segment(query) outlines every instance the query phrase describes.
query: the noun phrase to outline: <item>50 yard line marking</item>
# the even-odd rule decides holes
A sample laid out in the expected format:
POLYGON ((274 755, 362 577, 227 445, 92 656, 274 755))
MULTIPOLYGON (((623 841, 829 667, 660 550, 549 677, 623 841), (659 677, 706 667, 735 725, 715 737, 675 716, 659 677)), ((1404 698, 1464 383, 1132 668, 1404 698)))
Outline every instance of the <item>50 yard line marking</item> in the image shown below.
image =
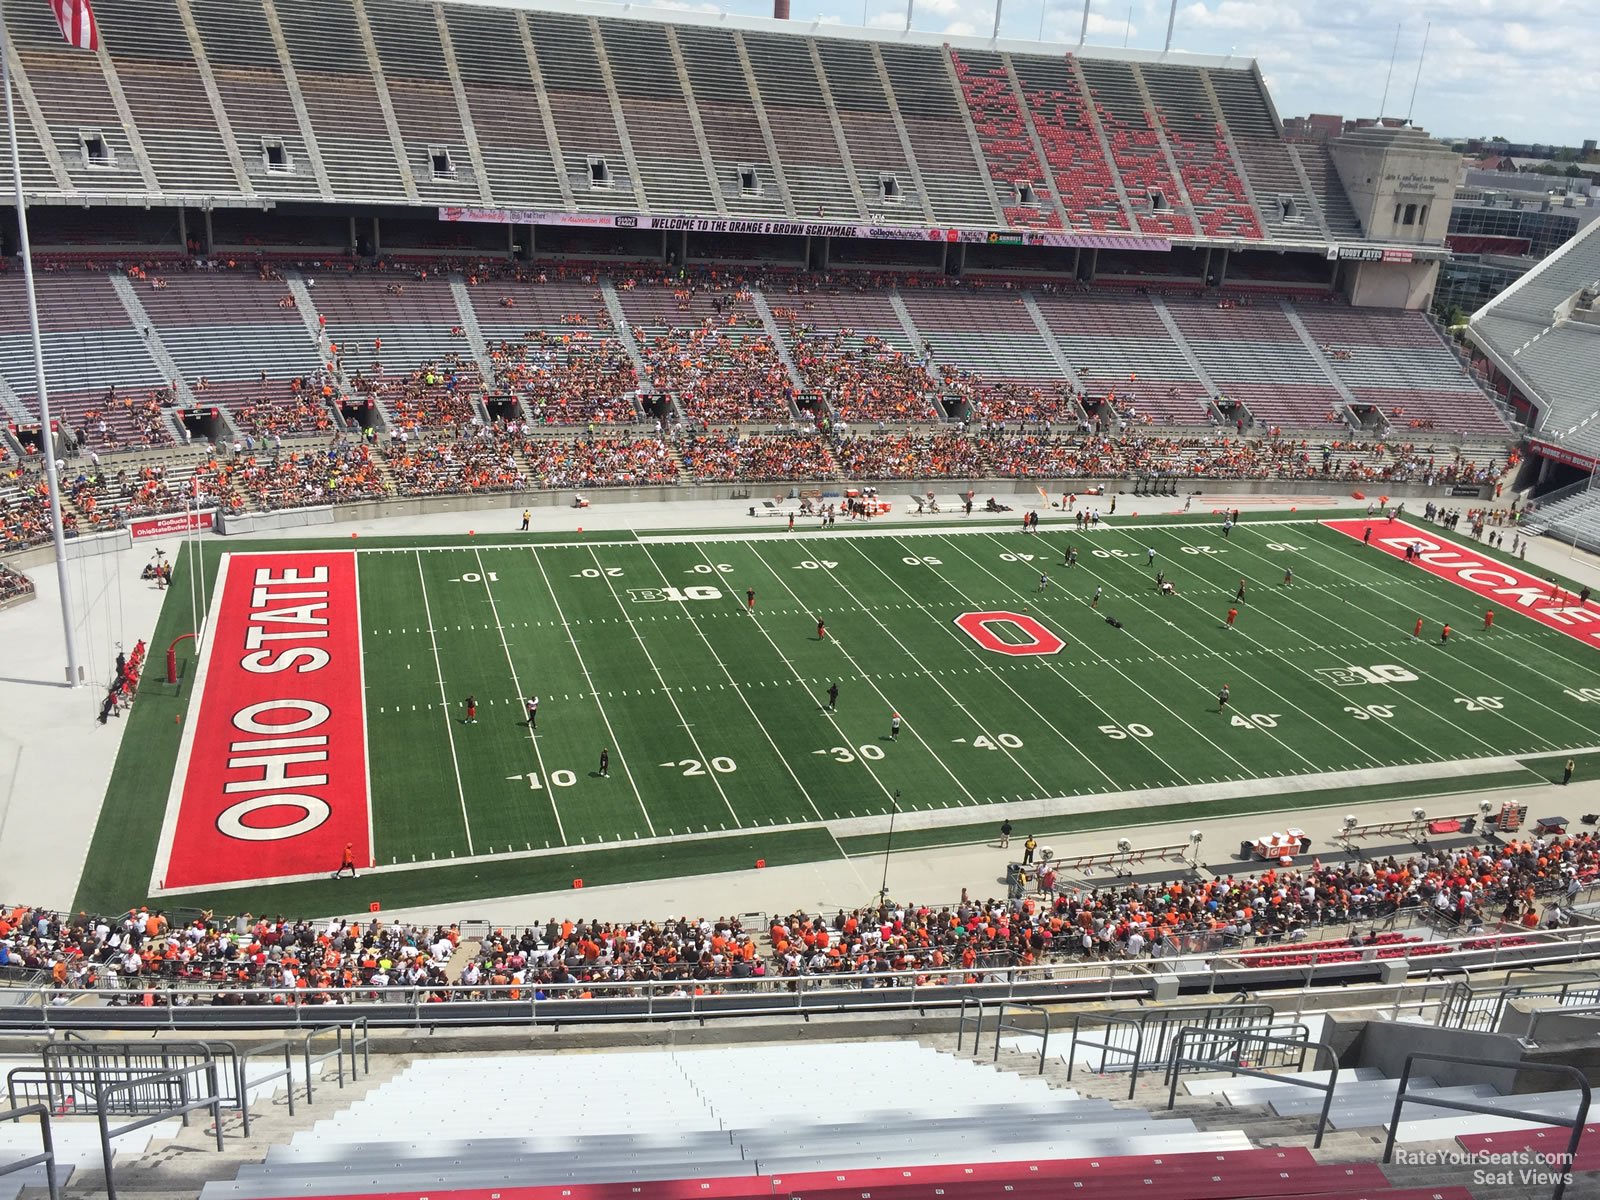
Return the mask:
MULTIPOLYGON (((486 592, 511 675, 516 695, 520 703, 526 696, 521 687, 517 672, 489 581, 489 575, 482 559, 481 552, 474 548, 474 555, 479 568, 479 575, 486 592)), ((563 845, 568 845, 555 794, 555 788, 545 767, 535 730, 530 723, 528 730, 529 737, 541 775, 546 783, 545 791, 558 828, 558 834, 563 845)))
MULTIPOLYGON (((1204 735, 1186 719, 1131 677, 1114 666, 1110 657, 1097 650, 1080 636, 1078 644, 1097 656, 1101 665, 1108 665, 1130 685, 1150 699, 1209 746, 1216 749, 1242 771, 1248 771, 1244 763, 1204 735)), ((1053 662, 1046 662, 1045 666, 1110 721, 1124 726, 1126 718, 1121 720, 1093 699, 1053 662)), ((1142 739, 1134 739, 1174 776, 1176 786, 1192 782, 1142 739)), ((956 551, 1017 596, 1026 600, 1024 593, 981 564, 957 544, 956 551)), ((946 578, 938 568, 929 566, 930 570, 960 596, 965 604, 971 607, 981 607, 950 579, 946 578)), ((984 669, 995 674, 994 667, 985 662, 984 669)), ((951 541, 947 536, 940 540, 951 541)))
POLYGON ((473 842, 453 734, 453 722, 443 677, 443 672, 437 642, 432 633, 433 624, 420 551, 414 551, 416 559, 429 636, 438 675, 442 706, 450 748, 453 769, 457 785, 468 854, 474 854, 473 842))
POLYGON ((594 698, 597 709, 607 730, 607 735, 612 745, 616 747, 618 760, 633 792, 651 836, 656 836, 653 824, 625 755, 616 737, 607 713, 600 700, 586 663, 578 647, 537 548, 528 548, 550 594, 558 618, 566 634, 585 681, 587 692, 594 698))
MULTIPOLYGON (((610 577, 606 575, 594 547, 588 547, 596 568, 601 569, 601 577, 639 646, 657 679, 662 692, 668 698, 700 761, 709 765, 709 760, 692 730, 638 628, 617 594, 610 577)), ((715 771, 710 773, 713 783, 733 819, 736 828, 742 828, 743 824, 734 809, 715 771)))

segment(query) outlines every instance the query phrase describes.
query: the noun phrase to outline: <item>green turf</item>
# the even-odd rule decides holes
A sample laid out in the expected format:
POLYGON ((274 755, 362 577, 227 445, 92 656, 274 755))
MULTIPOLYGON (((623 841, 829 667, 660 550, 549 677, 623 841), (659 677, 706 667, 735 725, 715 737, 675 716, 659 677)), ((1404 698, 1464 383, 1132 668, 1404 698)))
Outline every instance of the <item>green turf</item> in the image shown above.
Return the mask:
MULTIPOLYGON (((1299 521, 1252 516, 1227 539, 1209 515, 1122 524, 1085 535, 1059 526, 1033 538, 1008 525, 898 528, 864 537, 763 527, 754 541, 712 532, 656 538, 631 534, 358 539, 378 875, 362 881, 361 895, 393 905, 562 887, 576 874, 611 881, 736 868, 777 835, 789 835, 768 859, 789 862, 869 850, 882 839, 847 822, 901 810, 955 810, 947 828, 896 834, 897 845, 958 843, 987 837, 1005 803, 1497 756, 1555 756, 1600 743, 1600 709, 1567 693, 1596 683, 1592 648, 1510 612, 1484 637, 1475 596, 1297 516, 1299 521), (1067 639, 1059 655, 1011 658, 982 649, 953 624, 963 611, 1026 611, 1067 639), (1448 648, 1409 637, 1415 617, 1457 628, 1448 648), (1416 676, 1398 683, 1355 683, 1350 667, 1416 676), (521 695, 542 697, 537 738, 522 725, 521 695), (1237 631, 1222 625, 1241 576, 1249 580, 1237 631), (460 702, 470 691, 481 703, 479 724, 462 725, 460 702), (820 707, 830 680, 842 688, 837 716, 820 707), (601 747, 612 749, 610 779, 593 775, 601 747), (1155 570, 1176 582, 1176 597, 1156 596, 1155 570), (1216 689, 1231 685, 1232 710, 1218 712, 1216 689), (1060 565, 1067 542, 1080 548, 1077 568, 1060 565), (890 713, 905 718, 899 741, 890 741, 890 713), (744 588, 758 589, 756 614, 745 613, 744 588)), ((80 907, 114 908, 143 898, 188 699, 146 688, 134 711, 79 893, 80 907)), ((1051 832, 1285 807, 1283 796, 1186 803, 1176 789, 1171 804, 1048 819, 1051 832)), ((313 911, 349 906, 352 889, 311 882, 211 896, 216 903, 313 911)), ((1356 784, 1306 797, 1317 805, 1458 791, 1461 779, 1356 784)), ((188 626, 188 600, 166 606, 153 643, 160 648, 188 626)), ((342 547, 343 542, 300 539, 239 548, 342 547)), ((1485 770, 1483 786, 1506 786, 1517 771, 1485 770)), ((208 544, 207 573, 232 546, 208 544)))

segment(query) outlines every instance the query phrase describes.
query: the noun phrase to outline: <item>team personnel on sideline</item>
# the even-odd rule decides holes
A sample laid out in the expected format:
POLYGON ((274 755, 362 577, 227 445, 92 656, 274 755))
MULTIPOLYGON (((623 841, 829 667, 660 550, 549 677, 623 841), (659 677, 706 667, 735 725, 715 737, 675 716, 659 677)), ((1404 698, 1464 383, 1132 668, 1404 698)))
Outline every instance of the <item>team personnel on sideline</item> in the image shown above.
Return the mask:
POLYGON ((1365 545, 1370 545, 1372 533, 1372 528, 1368 525, 1364 531, 1363 541, 1365 545))
POLYGON ((1494 611, 1491 609, 1485 611, 1484 628, 1486 632, 1492 629, 1494 621, 1494 611))
POLYGON ((522 513, 520 531, 529 532, 531 511, 525 508, 522 513))
POLYGON ((536 729, 537 716, 539 701, 537 696, 531 696, 526 701, 527 724, 530 729, 536 729))
POLYGON ((609 749, 604 747, 600 753, 598 773, 602 778, 609 778, 609 749))
POLYGON ((466 712, 465 723, 477 724, 477 702, 474 695, 470 694, 465 699, 464 703, 466 712))
MULTIPOLYGON (((340 879, 347 870, 351 878, 357 878, 352 843, 346 843, 342 855, 340 869, 333 874, 333 879, 340 879)), ((1571 772, 1571 763, 1569 759, 1567 775, 1569 779, 1571 772)))
POLYGON ((1078 555, 1075 547, 1069 545, 1066 549, 1064 553, 1063 565, 1067 567, 1074 567, 1077 562, 1078 555))
POLYGON ((1230 687, 1225 683, 1221 688, 1218 694, 1219 713, 1226 709, 1231 699, 1230 687))

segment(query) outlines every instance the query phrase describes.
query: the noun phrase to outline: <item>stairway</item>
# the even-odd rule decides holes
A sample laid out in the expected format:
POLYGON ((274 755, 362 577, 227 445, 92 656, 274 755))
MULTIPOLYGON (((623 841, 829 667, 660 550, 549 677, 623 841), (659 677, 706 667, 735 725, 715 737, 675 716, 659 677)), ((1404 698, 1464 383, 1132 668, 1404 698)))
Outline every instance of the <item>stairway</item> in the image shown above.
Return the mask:
POLYGON ((600 281, 601 294, 612 322, 614 335, 627 352, 638 376, 641 387, 648 389, 651 385, 651 374, 634 336, 633 331, 617 293, 609 278, 602 277, 600 281))
POLYGON ((783 365, 793 387, 798 393, 807 390, 806 385, 791 356, 781 330, 763 293, 757 288, 751 287, 750 292, 753 304, 761 318, 764 327, 775 348, 780 361, 783 365))
POLYGON ((479 370, 486 391, 491 391, 497 380, 488 346, 475 312, 467 285, 460 273, 451 275, 450 285, 460 318, 461 326, 479 370))
POLYGON ((113 272, 108 275, 113 288, 136 329, 142 333, 146 351, 161 370, 165 378, 171 383, 178 398, 179 406, 186 409, 198 407, 199 403, 178 365, 167 350, 128 277, 121 272, 113 272))

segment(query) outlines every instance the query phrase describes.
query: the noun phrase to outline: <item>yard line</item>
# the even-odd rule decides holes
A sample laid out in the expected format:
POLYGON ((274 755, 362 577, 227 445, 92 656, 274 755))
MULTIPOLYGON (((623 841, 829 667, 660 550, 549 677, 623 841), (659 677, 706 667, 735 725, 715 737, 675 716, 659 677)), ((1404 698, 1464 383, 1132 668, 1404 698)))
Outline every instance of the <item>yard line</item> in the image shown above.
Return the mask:
MULTIPOLYGON (((735 687, 735 692, 764 736, 818 820, 825 820, 809 792, 801 782, 785 756, 778 748, 767 727, 757 716, 744 691, 735 687)), ((730 682, 737 684, 737 680, 717 652, 697 620, 691 617, 691 622, 714 660, 730 682)), ((670 580, 654 558, 648 547, 641 547, 652 566, 667 585, 671 586, 670 580)), ((697 550, 708 564, 712 561, 706 555, 703 545, 697 545, 697 550)), ((779 650, 779 656, 793 669, 787 658, 779 650)), ((842 845, 839 852, 844 855, 842 845)))
MULTIPOLYGON (((499 617, 497 605, 489 581, 489 575, 481 556, 481 552, 475 549, 474 554, 479 567, 479 575, 487 594, 495 623, 509 667, 514 688, 519 704, 526 700, 526 695, 521 688, 517 670, 499 617)), ((564 845, 568 844, 555 795, 555 788, 545 767, 535 730, 530 723, 528 729, 530 739, 540 773, 546 785, 544 789, 557 824, 559 837, 564 845)))
POLYGON ((736 829, 744 827, 728 798, 716 772, 709 769, 709 760, 676 701, 639 630, 618 596, 615 589, 600 563, 595 548, 590 545, 589 551, 613 600, 617 605, 646 658, 662 689, 696 751, 699 760, 708 767, 708 774, 734 821, 736 829))
MULTIPOLYGON (((1473 620, 1481 615, 1466 600, 1447 588, 1440 595, 1429 591, 1412 578, 1403 574, 1395 577, 1401 587, 1422 592, 1427 599, 1466 611, 1473 620)), ((1531 636, 1513 627, 1506 631, 1521 642, 1545 651, 1557 658, 1563 666, 1581 670, 1579 665, 1557 648, 1558 643, 1531 636)), ((1499 677, 1474 666, 1474 670, 1540 707, 1591 735, 1595 732, 1584 726, 1570 715, 1512 687, 1499 677)), ((1529 670, 1530 664, 1514 657, 1494 644, 1499 638, 1493 639, 1470 639, 1476 644, 1480 644, 1490 652, 1508 661, 1520 673, 1529 670)), ((1336 553, 1361 563, 1363 558, 1341 543, 1348 540, 1345 535, 1329 533, 1340 541, 1317 540, 1319 546, 1328 546, 1336 553)), ((1459 587, 1447 580, 1441 580, 1453 588, 1459 587)), ((1508 610, 1514 614, 1518 611, 1514 607, 1508 610)), ((1428 575, 1428 580, 1440 577, 1428 575)), ((1392 561, 1385 554, 1385 561, 1392 561)))
MULTIPOLYGON (((1554 743, 1508 716, 1502 711, 1497 714, 1536 741, 1553 747, 1554 743)), ((1419 666, 1417 673, 1440 687, 1458 695, 1460 690, 1454 685, 1435 675, 1422 671, 1419 666)), ((1456 657, 1448 660, 1454 663, 1459 663, 1466 668, 1491 680, 1498 686, 1506 686, 1508 690, 1513 690, 1494 677, 1474 666, 1469 661, 1456 657)), ((1499 749, 1494 743, 1467 730, 1457 722, 1449 721, 1448 724, 1467 735, 1489 749, 1495 751, 1499 749)), ((1326 616, 1295 598, 1292 587, 1282 589, 1284 596, 1297 606, 1326 620, 1326 616)), ((1400 698, 1418 706, 1431 713, 1425 701, 1408 694, 1402 689, 1396 688, 1390 691, 1398 694, 1400 698)), ((1241 543, 1240 548, 1245 553, 1271 566, 1276 567, 1272 560, 1265 555, 1253 550, 1245 543, 1241 543)), ((1379 645, 1372 638, 1362 638, 1364 644, 1370 647, 1379 645)), ((1327 591, 1320 585, 1314 583, 1309 585, 1314 590, 1327 591)))
POLYGON ((453 724, 450 707, 444 684, 444 676, 436 639, 432 632, 434 627, 420 551, 415 554, 424 603, 425 617, 438 675, 441 697, 441 707, 446 724, 446 730, 451 752, 452 765, 457 785, 467 844, 468 855, 474 854, 470 825, 453 734, 453 724))
POLYGON ((651 836, 655 836, 654 827, 624 753, 612 727, 607 713, 602 704, 584 659, 578 647, 536 547, 521 547, 531 555, 546 585, 561 624, 565 631, 586 683, 586 693, 593 698, 606 729, 608 738, 617 749, 617 756, 636 798, 651 836))
MULTIPOLYGON (((1335 730, 1291 701, 1280 692, 1264 683, 1240 664, 1235 664, 1235 671, 1259 685, 1263 691, 1277 698, 1281 703, 1306 717, 1377 765, 1383 765, 1377 756, 1338 734, 1335 730)), ((1257 726, 1260 731, 1267 733, 1287 751, 1314 769, 1322 769, 1271 729, 1257 726)), ((1198 687, 1215 695, 1215 689, 1202 684, 1181 668, 1172 665, 1172 669, 1198 687)), ((1124 596, 1152 616, 1158 613, 1136 594, 1129 593, 1124 596)), ((1180 626, 1174 625, 1172 627, 1203 650, 1209 649, 1200 639, 1180 626)), ((991 532, 987 539, 1001 547, 1009 545, 991 532)), ((1091 566, 1087 573, 1097 581, 1106 582, 1104 578, 1095 572, 1091 566)))
MULTIPOLYGON (((994 678, 1034 714, 1036 718, 1054 733, 1067 746, 1105 779, 1108 784, 1115 785, 1117 781, 1079 746, 1073 742, 1008 681, 997 673, 992 673, 994 678)), ((931 616, 925 605, 915 597, 876 562, 856 545, 849 547, 882 574, 884 578, 912 601, 912 606, 917 608, 927 615, 931 616)), ((978 659, 978 653, 970 638, 965 637, 951 625, 947 625, 942 619, 935 618, 937 624, 943 629, 948 630, 949 636, 954 638, 966 653, 974 659, 978 659)), ((996 739, 996 743, 1025 775, 1037 785, 1038 781, 1016 759, 1014 754, 996 739)), ((890 637, 922 668, 921 661, 909 652, 894 634, 890 633, 890 637)), ((960 595, 961 593, 931 565, 927 568, 960 595)), ((886 633, 890 632, 875 615, 868 612, 886 633)), ((924 674, 932 678, 932 672, 923 666, 924 674)), ((941 684, 937 684, 948 695, 952 694, 941 684)), ((957 702, 963 711, 967 710, 957 702)), ((1180 775, 1179 782, 1183 781, 1180 775)))
MULTIPOLYGON (((977 797, 965 786, 939 754, 928 744, 914 725, 906 723, 905 730, 919 742, 963 794, 974 804, 980 803, 977 797)), ((835 640, 834 645, 851 665, 858 678, 866 682, 894 712, 898 710, 874 681, 875 677, 864 671, 857 661, 842 644, 835 640)), ((787 580, 767 560, 753 544, 752 552, 796 602, 804 607, 800 598, 789 585, 787 580)))
MULTIPOLYGON (((1270 654, 1289 669, 1337 697, 1342 709, 1345 695, 1339 687, 1311 670, 1301 667, 1285 655, 1283 651, 1262 647, 1263 652, 1270 654)), ((1296 627, 1274 616, 1266 608, 1254 607, 1250 611, 1279 626, 1306 643, 1307 647, 1323 653, 1326 649, 1323 644, 1296 627)), ((1425 742, 1397 726, 1389 725, 1384 727, 1419 749, 1430 760, 1437 760, 1438 753, 1425 742)), ((1195 610, 1204 613, 1208 611, 1190 596, 1179 593, 1178 598, 1195 610)), ((1312 717, 1332 734, 1351 745, 1355 744, 1318 718, 1312 717)), ((1207 579, 1194 566, 1184 566, 1184 570, 1197 579, 1207 579)), ((1493 750, 1497 748, 1468 732, 1468 737, 1478 741, 1487 748, 1493 750)), ((1125 559, 1129 566, 1140 569, 1134 560, 1125 559)), ((1332 624, 1331 619, 1322 614, 1317 614, 1324 622, 1332 624)), ((1173 555, 1175 570, 1182 556, 1173 555)), ((1231 589, 1231 584, 1222 587, 1224 595, 1231 589)), ((1351 633, 1347 628, 1340 632, 1351 633)), ((1145 539, 1143 544, 1148 544, 1150 539, 1145 539)), ((1194 556, 1204 560, 1204 555, 1194 556)), ((1254 553, 1246 549, 1244 553, 1254 553)))
MULTIPOLYGON (((1215 740, 1202 732, 1153 693, 1122 671, 1115 670, 1124 680, 1170 714, 1204 741, 1213 747, 1224 757, 1243 770, 1248 770, 1243 763, 1217 744, 1215 740)), ((1017 595, 1026 595, 1020 589, 1008 583, 994 572, 981 564, 952 539, 946 538, 959 553, 1017 595)), ((1070 686, 1109 719, 1115 721, 1112 715, 1084 692, 1054 663, 1049 663, 1049 669, 1070 686)), ((1158 754, 1141 740, 1140 744, 1177 777, 1180 783, 1189 783, 1188 779, 1178 772, 1158 754)), ((1100 665, 1113 665, 1115 661, 1096 650, 1080 639, 1079 644, 1095 655, 1100 665)), ((1158 655, 1149 661, 1165 661, 1158 655)))

